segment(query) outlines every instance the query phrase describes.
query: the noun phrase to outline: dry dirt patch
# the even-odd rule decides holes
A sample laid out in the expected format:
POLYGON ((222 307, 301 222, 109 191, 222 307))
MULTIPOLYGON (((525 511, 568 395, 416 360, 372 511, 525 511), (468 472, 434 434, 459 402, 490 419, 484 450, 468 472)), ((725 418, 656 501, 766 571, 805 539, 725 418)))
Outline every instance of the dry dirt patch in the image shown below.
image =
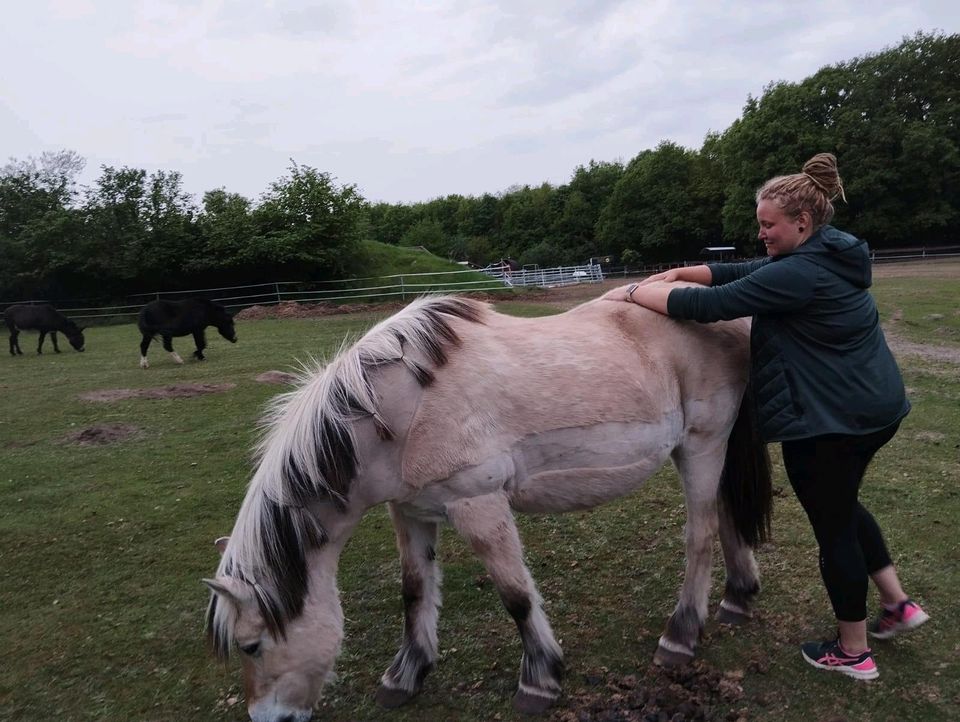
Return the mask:
POLYGON ((119 442, 139 435, 141 430, 137 427, 129 424, 115 423, 109 423, 94 426, 70 433, 64 438, 67 442, 85 446, 99 446, 119 442))
POLYGON ((739 670, 720 672, 697 659, 689 665, 675 669, 662 669, 652 666, 644 676, 628 675, 623 677, 602 673, 585 675, 585 680, 590 687, 578 690, 560 703, 567 708, 554 710, 549 719, 553 722, 639 722, 649 720, 676 722, 739 720, 744 714, 739 703, 743 695, 742 681, 745 673, 739 670))
POLYGON ((228 383, 194 383, 176 384, 162 387, 135 389, 105 389, 87 392, 80 394, 80 398, 87 401, 104 402, 111 402, 135 398, 153 399, 174 398, 185 398, 214 393, 220 393, 235 388, 236 384, 227 382, 228 383))
POLYGON ((270 370, 256 376, 255 380, 261 383, 280 384, 295 384, 297 380, 296 375, 291 373, 277 370, 270 370))

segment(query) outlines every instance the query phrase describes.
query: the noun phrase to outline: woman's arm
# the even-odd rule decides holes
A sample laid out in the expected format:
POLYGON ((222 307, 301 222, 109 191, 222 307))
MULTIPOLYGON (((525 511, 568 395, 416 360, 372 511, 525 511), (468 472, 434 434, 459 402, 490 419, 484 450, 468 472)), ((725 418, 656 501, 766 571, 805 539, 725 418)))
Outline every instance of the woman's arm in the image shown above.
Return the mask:
POLYGON ((626 300, 655 311, 667 316, 667 300, 671 291, 678 287, 666 282, 652 282, 633 284, 627 288, 626 300))

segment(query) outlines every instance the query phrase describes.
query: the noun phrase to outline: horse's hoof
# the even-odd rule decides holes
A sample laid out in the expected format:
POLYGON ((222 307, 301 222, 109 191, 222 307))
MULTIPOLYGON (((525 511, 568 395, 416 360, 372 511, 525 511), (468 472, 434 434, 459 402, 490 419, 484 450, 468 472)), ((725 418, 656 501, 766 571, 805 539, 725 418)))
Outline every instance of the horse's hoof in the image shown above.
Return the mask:
POLYGON ((654 664, 661 667, 674 668, 684 666, 692 662, 695 654, 667 649, 661 645, 658 646, 653 659, 654 664))
POLYGON ((716 614, 716 618, 719 623, 739 626, 748 622, 752 619, 752 615, 748 612, 727 605, 722 601, 716 614))
POLYGON ((375 696, 375 700, 377 704, 386 709, 395 709, 405 704, 415 697, 416 693, 401 689, 388 687, 381 684, 378 688, 375 696))
POLYGON ((551 706, 556 698, 551 696, 546 696, 530 693, 522 690, 518 690, 513 699, 513 706, 516 711, 522 714, 531 715, 543 715, 551 706))

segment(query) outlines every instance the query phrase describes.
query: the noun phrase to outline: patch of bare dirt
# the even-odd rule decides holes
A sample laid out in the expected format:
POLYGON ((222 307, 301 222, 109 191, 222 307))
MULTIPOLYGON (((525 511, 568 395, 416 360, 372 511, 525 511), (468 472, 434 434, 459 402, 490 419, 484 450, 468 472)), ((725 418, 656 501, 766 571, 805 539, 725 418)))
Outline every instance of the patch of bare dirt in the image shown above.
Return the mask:
POLYGON ((64 438, 67 442, 85 446, 100 446, 114 443, 138 436, 141 430, 137 427, 129 424, 113 423, 93 426, 69 434, 64 438))
POLYGON ((565 708, 554 710, 549 719, 555 722, 724 722, 746 718, 746 709, 741 709, 743 670, 720 672, 700 660, 696 660, 689 665, 674 669, 664 669, 651 666, 644 676, 630 675, 622 677, 603 672, 585 675, 585 681, 589 687, 579 689, 566 699, 565 708))
POLYGON ((98 402, 111 402, 135 398, 151 399, 174 398, 188 398, 207 394, 224 392, 235 388, 236 384, 227 382, 228 383, 194 383, 176 384, 162 387, 135 389, 105 389, 87 392, 79 395, 82 400, 98 402))
POLYGON ((872 268, 872 274, 874 278, 899 278, 903 277, 916 278, 955 279, 960 278, 960 260, 949 258, 944 259, 930 259, 914 261, 905 261, 893 263, 873 263, 872 268))
POLYGON ((256 375, 255 380, 261 383, 280 384, 292 384, 296 383, 297 378, 295 374, 290 373, 277 370, 272 370, 256 375))
POLYGON ((952 347, 912 342, 899 336, 896 329, 897 323, 902 320, 903 314, 902 309, 896 309, 891 316, 890 321, 883 325, 884 335, 891 350, 895 356, 907 355, 919 357, 927 361, 944 362, 960 365, 960 349, 952 347))

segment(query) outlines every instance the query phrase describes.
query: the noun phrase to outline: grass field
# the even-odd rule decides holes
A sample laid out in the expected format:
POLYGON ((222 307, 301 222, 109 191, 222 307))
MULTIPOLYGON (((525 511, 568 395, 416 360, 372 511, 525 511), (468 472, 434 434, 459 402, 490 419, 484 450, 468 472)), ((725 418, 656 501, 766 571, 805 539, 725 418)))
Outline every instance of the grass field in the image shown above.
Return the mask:
MULTIPOLYGON (((90 330, 87 352, 0 359, 0 720, 245 720, 237 668, 220 666, 207 654, 201 625, 208 594, 199 579, 212 574, 218 559, 211 541, 230 530, 250 472, 248 453, 262 404, 281 388, 256 382, 256 374, 334 351, 346 334, 357 334, 378 318, 370 313, 321 319, 248 321, 238 325, 239 343, 232 345, 212 334, 206 362, 176 366, 155 346, 149 371, 138 369, 137 333, 131 324, 90 330), (227 382, 237 384, 232 390, 189 398, 131 399, 107 403, 84 401, 78 395, 93 390, 227 382), (126 424, 132 436, 109 444, 83 446, 69 436, 102 424, 126 424)), ((914 410, 869 470, 862 496, 882 525, 906 586, 934 618, 910 638, 876 645, 882 677, 869 685, 815 672, 800 659, 798 643, 832 633, 829 605, 819 579, 813 537, 778 465, 774 541, 758 553, 764 587, 753 624, 736 630, 709 623, 700 654, 706 668, 725 671, 742 691, 711 711, 752 720, 955 720, 960 703, 960 411, 960 263, 879 273, 874 290, 903 370, 914 410)), ((657 678, 649 663, 665 619, 673 608, 682 570, 682 501, 674 473, 664 469, 633 497, 588 513, 520 519, 529 563, 568 661, 567 695, 589 688, 588 678, 634 674, 646 681, 657 678)), ((321 720, 509 720, 521 651, 514 627, 473 555, 454 534, 444 530, 439 552, 445 575, 440 630, 442 658, 420 697, 408 707, 386 714, 371 702, 377 680, 397 649, 401 628, 399 569, 386 510, 368 513, 341 561, 340 585, 347 624, 338 680, 327 690, 321 720)), ((569 296, 503 303, 500 310, 521 315, 554 313, 575 300, 569 296)), ((718 562, 712 602, 715 609, 722 579, 718 562)), ((24 334, 23 349, 34 349, 35 334, 24 334)), ((192 348, 181 338, 176 347, 185 358, 192 348)))

